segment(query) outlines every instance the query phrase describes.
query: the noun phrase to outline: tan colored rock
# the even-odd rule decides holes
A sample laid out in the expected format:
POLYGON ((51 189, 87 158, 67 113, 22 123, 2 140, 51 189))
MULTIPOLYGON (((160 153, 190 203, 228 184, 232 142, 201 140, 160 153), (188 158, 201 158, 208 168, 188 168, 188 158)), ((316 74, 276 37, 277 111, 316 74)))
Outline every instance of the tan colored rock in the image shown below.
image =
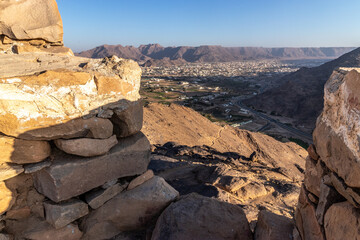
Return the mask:
POLYGON ((46 221, 50 223, 51 225, 57 229, 63 228, 64 227, 69 224, 75 220, 80 218, 88 214, 89 212, 87 204, 82 201, 74 199, 68 201, 57 204, 49 202, 45 202, 44 205, 46 216, 46 221))
POLYGON ((107 139, 113 135, 113 126, 110 120, 106 119, 98 118, 95 117, 87 119, 78 118, 67 122, 62 124, 57 125, 44 128, 40 128, 29 131, 17 136, 24 139, 29 139, 48 140, 64 138, 64 139, 71 138, 76 138, 87 137, 99 139, 107 139))
POLYGON ((12 209, 8 211, 7 210, 6 217, 8 219, 16 219, 14 220, 23 219, 29 217, 31 213, 31 209, 27 206, 26 207, 18 209, 12 209))
POLYGON ((319 161, 315 162, 312 158, 308 157, 306 159, 306 168, 305 172, 304 183, 307 189, 308 190, 312 193, 318 197, 320 196, 320 190, 321 180, 324 174, 324 172, 321 165, 321 161, 319 161))
POLYGON ((0 240, 13 240, 14 239, 12 235, 4 233, 0 233, 0 240))
POLYGON ((5 212, 10 209, 15 202, 16 198, 14 193, 10 190, 4 182, 0 182, 0 215, 1 215, 5 212))
POLYGON ((343 202, 341 203, 337 203, 332 205, 327 212, 325 216, 324 223, 326 239, 329 240, 347 239, 360 240, 359 228, 360 230, 360 221, 359 223, 360 215, 360 210, 355 208, 347 202, 343 202))
POLYGON ((86 193, 85 197, 86 201, 92 209, 96 209, 102 206, 103 204, 111 199, 117 195, 121 192, 126 188, 128 184, 122 184, 118 183, 116 184, 111 186, 105 189, 94 190, 89 192, 90 193, 86 193))
POLYGON ((73 56, 74 56, 74 54, 71 49, 63 46, 49 47, 40 47, 34 46, 30 43, 32 42, 20 42, 22 43, 17 43, 12 46, 11 51, 16 54, 31 53, 49 53, 61 55, 60 54, 64 55, 73 56))
POLYGON ((93 139, 87 138, 71 139, 67 140, 63 139, 59 139, 54 141, 57 147, 66 153, 85 157, 89 157, 103 155, 105 154, 113 147, 118 143, 116 136, 117 135, 113 135, 113 136, 107 139, 93 139))
POLYGON ((359 179, 360 173, 360 165, 358 161, 360 158, 360 152, 359 148, 360 142, 360 100, 358 96, 360 95, 360 73, 355 70, 335 70, 325 85, 324 96, 324 109, 317 122, 317 126, 314 132, 314 141, 317 152, 328 168, 337 173, 345 182, 350 187, 360 187, 360 183, 359 179))
POLYGON ((330 174, 332 184, 338 193, 342 195, 343 197, 347 199, 347 201, 357 208, 360 208, 360 195, 358 191, 359 190, 354 190, 350 187, 346 186, 346 185, 343 180, 333 173, 330 174))
POLYGON ((143 106, 141 101, 136 101, 138 102, 132 102, 128 104, 127 108, 121 109, 119 108, 114 110, 114 114, 112 116, 111 120, 114 124, 114 130, 115 134, 119 137, 126 137, 134 134, 138 132, 142 129, 143 121, 143 106))
POLYGON ((265 210, 259 212, 258 220, 255 228, 254 237, 255 240, 287 240, 285 239, 292 240, 293 238, 293 234, 294 224, 292 220, 283 216, 275 214, 265 210))
POLYGON ((182 197, 176 202, 171 204, 159 217, 152 235, 152 240, 169 239, 169 240, 182 239, 240 239, 249 240, 253 238, 249 225, 243 210, 238 206, 205 197, 195 194, 191 194, 182 197))
POLYGON ((101 207, 93 211, 83 222, 84 235, 83 239, 108 239, 113 237, 123 231, 137 230, 147 226, 158 214, 178 196, 178 192, 169 185, 161 177, 153 177, 153 178, 136 188, 119 194, 115 197, 107 202, 101 207))
POLYGON ((39 162, 45 159, 50 156, 51 151, 50 144, 45 141, 33 141, 18 139, 1 135, 0 136, 0 163, 6 162, 19 164, 23 164, 39 162))
POLYGON ((301 239, 312 240, 323 240, 324 238, 321 228, 316 218, 316 212, 314 204, 308 199, 307 195, 307 191, 303 185, 301 189, 298 204, 298 206, 295 213, 295 220, 297 228, 301 237, 301 239))
POLYGON ((129 190, 133 189, 139 186, 145 182, 149 180, 153 177, 154 177, 154 174, 152 170, 147 170, 146 172, 132 180, 129 184, 127 188, 129 190))
POLYGON ((0 165, 0 181, 3 181, 14 177, 20 174, 25 171, 21 165, 12 164, 2 163, 0 165))
MULTIPOLYGON (((129 105, 125 102, 132 101, 137 101, 139 98, 139 91, 141 71, 136 63, 128 64, 129 60, 118 59, 117 66, 125 71, 122 76, 116 76, 113 71, 103 72, 112 80, 123 87, 120 89, 109 89, 110 93, 99 94, 93 71, 89 68, 89 73, 84 71, 84 69, 76 71, 72 70, 61 70, 47 71, 40 73, 21 77, 9 78, 0 78, 0 103, 2 107, 0 110, 0 131, 7 135, 17 137, 24 139, 29 139, 38 132, 48 131, 53 128, 62 128, 63 124, 75 119, 88 115, 94 116, 102 110, 107 109, 126 109, 129 105), (130 69, 122 69, 129 65, 130 69)), ((42 139, 56 139, 47 137, 42 139)))
POLYGON ((268 193, 264 185, 254 182, 252 182, 239 189, 240 190, 236 191, 236 195, 238 198, 242 200, 253 199, 263 196, 267 195, 268 193))
POLYGON ((12 39, 24 40, 29 39, 42 39, 51 42, 63 42, 63 27, 61 17, 55 0, 24 0, 20 1, 16 0, 8 0, 2 2, 0 5, 0 35, 5 35, 12 39), (29 18, 30 14, 32 18, 29 18))
POLYGON ((319 159, 319 155, 317 154, 315 145, 314 144, 310 144, 308 148, 307 149, 309 155, 313 160, 317 161, 319 159))
POLYGON ((54 157, 53 164, 49 167, 35 173, 34 179, 36 189, 43 194, 55 202, 66 200, 84 193, 96 187, 100 186, 106 182, 117 178, 138 175, 146 171, 149 162, 150 148, 148 140, 141 132, 130 137, 119 140, 118 144, 110 150, 108 154, 101 156, 88 158, 78 157, 73 155, 69 155, 59 151, 54 152, 54 157))

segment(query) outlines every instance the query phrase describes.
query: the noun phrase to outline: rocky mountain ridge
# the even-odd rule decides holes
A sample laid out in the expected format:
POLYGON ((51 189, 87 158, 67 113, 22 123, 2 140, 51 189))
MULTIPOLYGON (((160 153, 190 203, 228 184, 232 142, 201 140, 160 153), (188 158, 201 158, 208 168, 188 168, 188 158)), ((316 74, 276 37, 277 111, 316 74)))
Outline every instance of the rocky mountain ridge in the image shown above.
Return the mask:
POLYGON ((149 44, 147 45, 142 45, 137 48, 133 46, 111 45, 104 45, 85 51, 75 54, 78 56, 92 58, 101 58, 113 55, 124 58, 129 58, 135 60, 148 66, 154 64, 172 64, 170 63, 176 64, 190 62, 227 62, 244 60, 265 59, 296 59, 319 58, 335 58, 349 51, 353 50, 353 48, 345 47, 311 48, 273 48, 251 47, 227 47, 206 45, 197 47, 182 46, 176 47, 164 47, 158 44, 149 44))

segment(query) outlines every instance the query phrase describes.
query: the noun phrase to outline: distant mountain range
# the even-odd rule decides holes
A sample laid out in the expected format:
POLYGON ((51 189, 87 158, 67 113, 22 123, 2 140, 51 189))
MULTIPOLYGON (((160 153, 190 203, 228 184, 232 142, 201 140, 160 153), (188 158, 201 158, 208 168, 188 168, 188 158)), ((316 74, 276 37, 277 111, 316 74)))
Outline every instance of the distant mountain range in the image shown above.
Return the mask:
POLYGON ((323 107, 324 84, 327 81, 334 69, 341 67, 360 67, 360 48, 358 48, 336 59, 323 64, 317 67, 309 68, 302 68, 295 72, 287 75, 278 81, 281 82, 280 86, 270 89, 252 98, 245 100, 244 103, 257 109, 265 112, 292 118, 296 120, 298 125, 303 125, 312 129, 315 127, 316 119, 319 115, 323 107))
POLYGON ((349 47, 335 47, 313 48, 273 48, 251 47, 233 47, 211 46, 208 45, 196 47, 183 46, 175 47, 164 47, 158 44, 149 44, 147 45, 142 45, 137 48, 133 46, 111 45, 104 45, 85 51, 75 54, 78 56, 93 58, 101 58, 113 55, 124 58, 129 58, 137 61, 145 66, 160 65, 179 64, 189 62, 225 62, 245 60, 268 59, 298 59, 321 58, 336 58, 354 49, 349 47))

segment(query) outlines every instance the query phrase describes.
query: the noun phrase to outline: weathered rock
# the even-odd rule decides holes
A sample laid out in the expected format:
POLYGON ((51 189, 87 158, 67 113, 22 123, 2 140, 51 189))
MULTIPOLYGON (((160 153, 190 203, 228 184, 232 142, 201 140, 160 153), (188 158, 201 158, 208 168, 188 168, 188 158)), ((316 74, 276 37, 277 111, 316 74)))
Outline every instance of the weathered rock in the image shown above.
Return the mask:
POLYGON ((100 207, 106 202, 114 197, 124 190, 127 186, 129 184, 122 184, 118 183, 116 184, 111 186, 105 189, 102 189, 91 191, 85 195, 86 202, 87 202, 92 209, 96 209, 100 207))
POLYGON ((57 229, 64 227, 69 224, 75 220, 80 218, 88 214, 89 212, 87 204, 79 200, 73 199, 66 202, 64 202, 57 204, 49 202, 45 202, 44 205, 46 216, 46 221, 48 222, 57 229))
POLYGON ((5 212, 10 209, 15 202, 16 198, 14 193, 8 188, 4 182, 0 182, 0 215, 1 215, 5 212))
POLYGON ((132 180, 129 184, 127 188, 129 190, 130 190, 139 186, 145 182, 149 180, 153 177, 154 177, 154 174, 152 170, 147 170, 146 172, 132 180))
POLYGON ((50 144, 45 141, 32 141, 17 139, 10 137, 0 135, 0 163, 6 162, 19 164, 23 164, 39 162, 45 159, 50 155, 51 151, 50 144))
POLYGON ((326 212, 332 204, 342 201, 344 199, 333 187, 326 185, 323 180, 320 187, 320 191, 319 202, 316 209, 316 217, 320 225, 324 225, 323 224, 324 217, 326 212))
POLYGON ((306 168, 305 172, 304 183, 307 189, 308 190, 312 193, 318 197, 319 197, 320 193, 320 188, 321 180, 323 176, 324 172, 321 167, 321 161, 319 161, 315 162, 312 158, 308 157, 306 159, 306 168))
POLYGON ((21 165, 11 164, 4 163, 0 164, 0 181, 3 181, 14 177, 20 174, 24 171, 24 169, 21 165))
POLYGON ((25 219, 19 220, 6 220, 6 226, 5 231, 15 236, 15 239, 21 239, 44 240, 53 240, 51 239, 60 240, 68 239, 71 240, 78 240, 81 238, 82 234, 76 225, 74 224, 67 225, 66 227, 60 229, 56 229, 47 222, 37 217, 31 216, 25 219))
MULTIPOLYGON (((56 70, 50 70, 32 75, 12 78, 0 78, 0 102, 2 106, 0 110, 0 131, 7 135, 25 139, 34 139, 34 135, 39 135, 37 139, 41 138, 41 133, 52 131, 54 128, 58 130, 69 126, 63 124, 75 119, 88 115, 95 115, 103 110, 110 109, 125 109, 130 106, 128 102, 139 101, 139 92, 141 70, 135 62, 129 60, 117 59, 114 65, 121 70, 114 70, 98 67, 107 78, 106 83, 112 82, 120 86, 115 89, 108 88, 108 91, 101 94, 98 91, 97 84, 101 84, 100 80, 95 81, 95 77, 92 69, 79 69, 73 70, 74 66, 69 70, 68 69, 56 70), (115 76, 115 72, 119 74, 115 76)), ((42 139, 48 139, 65 138, 60 136, 52 137, 43 136, 42 139)), ((101 60, 95 60, 94 64, 101 65, 101 60)), ((75 137, 82 137, 83 135, 75 135, 75 137)), ((108 138, 112 135, 101 138, 108 138)))
POLYGON ((340 194, 348 200, 354 207, 359 208, 360 208, 360 195, 359 190, 355 190, 350 187, 346 186, 346 185, 342 179, 338 177, 335 173, 331 173, 331 176, 330 174, 332 184, 339 194, 340 194))
POLYGON ((24 173, 29 174, 37 172, 35 171, 40 171, 42 169, 46 167, 49 167, 51 165, 51 161, 50 160, 46 160, 38 163, 28 164, 24 165, 24 173))
POLYGON ((359 228, 360 230, 360 221, 359 223, 360 215, 360 210, 355 208, 347 202, 343 202, 341 203, 337 203, 332 205, 327 212, 324 219, 325 234, 327 240, 349 239, 360 240, 359 228))
POLYGON ((321 228, 316 218, 316 211, 314 206, 308 198, 307 195, 307 191, 303 185, 301 189, 299 199, 298 206, 295 213, 295 217, 296 225, 301 237, 301 239, 312 240, 323 240, 324 238, 321 228))
POLYGON ((54 141, 57 147, 66 153, 85 157, 89 157, 103 155, 106 153, 113 147, 118 143, 116 136, 117 135, 113 135, 113 136, 107 139, 93 139, 87 138, 71 139, 67 140, 63 139, 59 139, 54 141))
POLYGON ((268 192, 265 187, 264 185, 256 183, 257 182, 252 182, 239 189, 240 190, 236 191, 236 195, 239 199, 244 200, 250 199, 254 199, 268 194, 268 192))
POLYGON ((49 140, 57 139, 64 138, 62 139, 87 137, 99 139, 107 139, 113 135, 113 126, 111 122, 107 119, 98 118, 94 117, 94 118, 85 119, 79 118, 71 120, 65 123, 44 128, 40 128, 28 131, 18 136, 19 138, 26 139, 49 140))
POLYGON ((141 132, 130 137, 119 140, 118 144, 110 150, 108 154, 102 156, 89 158, 78 157, 73 155, 68 155, 59 151, 54 153, 54 160, 51 166, 35 173, 35 186, 37 190, 55 202, 66 200, 79 195, 101 185, 110 180, 123 177, 137 175, 146 171, 149 162, 150 148, 148 140, 141 132))
POLYGON ((345 182, 349 187, 360 187, 360 183, 359 179, 360 173, 360 165, 357 160, 360 159, 359 143, 360 145, 360 101, 358 96, 360 95, 360 70, 340 70, 334 71, 325 86, 324 105, 324 109, 321 115, 318 119, 317 126, 314 132, 314 141, 317 152, 328 168, 337 173, 345 182))
POLYGON ((61 17, 55 0, 28 0, 24 1, 12 0, 2 1, 0 8, 0 35, 5 35, 12 39, 24 40, 41 39, 51 42, 62 42, 63 38, 63 27, 61 17), (31 13, 31 18, 28 17, 31 13))
POLYGON ((147 225, 151 221, 169 204, 178 196, 178 192, 165 182, 163 178, 155 177, 136 188, 119 194, 115 197, 107 202, 101 207, 91 213, 88 218, 83 221, 84 239, 108 239, 124 231, 138 230, 147 225))
POLYGON ((307 149, 309 155, 311 159, 315 160, 316 162, 319 158, 319 155, 317 154, 315 145, 314 144, 310 144, 308 148, 307 149))
POLYGON ((13 236, 12 236, 9 234, 4 233, 0 233, 0 240, 13 240, 14 239, 13 236))
POLYGON ((152 240, 165 239, 173 240, 176 239, 253 239, 249 224, 241 207, 195 194, 190 194, 180 198, 180 200, 170 205, 161 215, 158 220, 154 232, 153 230, 152 240))
POLYGON ((115 134, 119 137, 126 137, 134 134, 140 131, 142 127, 143 121, 143 109, 142 102, 139 101, 135 102, 129 103, 127 107, 122 109, 119 108, 114 110, 114 114, 112 116, 111 120, 114 124, 114 130, 115 134))
POLYGON ((259 211, 258 221, 256 225, 254 236, 254 240, 284 240, 289 239, 287 240, 292 240, 294 224, 292 220, 283 216, 275 214, 265 210, 259 211))
POLYGON ((19 219, 23 219, 29 217, 31 213, 31 209, 27 206, 26 207, 18 209, 13 209, 9 210, 6 214, 6 219, 14 219, 18 220, 19 219))

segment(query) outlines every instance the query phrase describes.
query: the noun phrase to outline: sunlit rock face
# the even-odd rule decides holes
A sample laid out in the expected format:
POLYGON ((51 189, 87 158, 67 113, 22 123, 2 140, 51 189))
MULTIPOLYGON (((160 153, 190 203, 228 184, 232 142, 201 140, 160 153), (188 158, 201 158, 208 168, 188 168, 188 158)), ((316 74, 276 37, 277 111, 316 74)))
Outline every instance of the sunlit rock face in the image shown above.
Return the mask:
POLYGON ((309 156, 307 161, 304 185, 301 191, 295 218, 297 229, 302 239, 359 239, 360 201, 359 189, 360 185, 360 68, 340 68, 335 70, 325 85, 324 94, 324 108, 322 114, 318 117, 316 127, 314 131, 314 146, 309 147, 309 156))

